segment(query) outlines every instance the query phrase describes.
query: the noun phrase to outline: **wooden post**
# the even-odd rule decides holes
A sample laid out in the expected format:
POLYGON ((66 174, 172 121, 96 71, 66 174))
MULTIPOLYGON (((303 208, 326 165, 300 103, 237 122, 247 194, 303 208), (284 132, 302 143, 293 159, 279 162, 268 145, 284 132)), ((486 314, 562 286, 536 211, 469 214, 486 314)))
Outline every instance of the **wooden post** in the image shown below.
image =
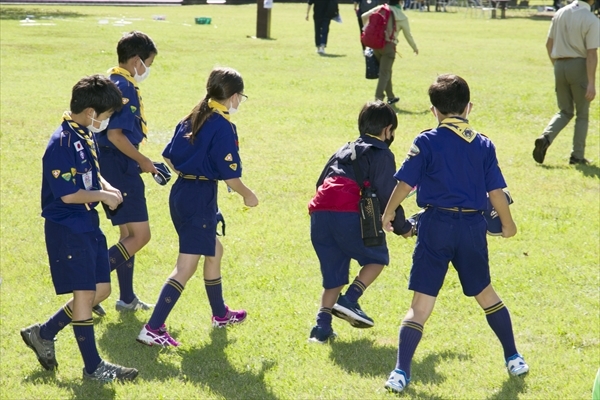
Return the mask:
POLYGON ((268 39, 270 38, 270 30, 271 8, 264 8, 264 0, 257 0, 257 23, 256 36, 257 38, 268 39))

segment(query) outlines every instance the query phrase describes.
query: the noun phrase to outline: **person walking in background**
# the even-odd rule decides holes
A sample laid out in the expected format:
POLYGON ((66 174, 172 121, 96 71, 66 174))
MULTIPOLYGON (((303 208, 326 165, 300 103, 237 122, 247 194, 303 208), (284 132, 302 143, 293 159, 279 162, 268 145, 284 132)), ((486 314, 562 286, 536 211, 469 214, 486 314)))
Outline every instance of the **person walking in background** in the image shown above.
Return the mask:
MULTIPOLYGON (((418 55, 418 48, 411 34, 408 19, 399 4, 399 0, 390 0, 388 4, 393 15, 389 18, 386 29, 385 37, 390 39, 382 49, 374 49, 374 54, 379 64, 379 76, 374 99, 383 101, 384 97, 384 92, 387 97, 387 102, 391 105, 396 103, 401 99, 394 94, 392 82, 392 71, 396 53, 396 46, 398 42, 398 36, 401 31, 416 55, 418 55)), ((362 17, 363 24, 367 24, 371 14, 379 12, 383 6, 378 6, 363 14, 362 17)))
MULTIPOLYGON (((361 34, 364 26, 363 22, 362 15, 370 10, 375 7, 378 6, 379 2, 378 0, 358 0, 354 2, 354 10, 357 16, 359 28, 361 34)), ((365 46, 361 43, 363 50, 365 50, 365 46)), ((405 1, 411 1, 407 0, 405 1)))
POLYGON ((232 310, 224 303, 221 275, 222 243, 216 238, 218 181, 223 180, 231 190, 241 195, 247 207, 258 206, 258 198, 242 181, 242 164, 239 154, 237 128, 230 120, 230 115, 237 111, 240 105, 247 97, 244 93, 244 83, 240 74, 231 68, 214 68, 206 82, 206 95, 176 127, 174 135, 163 151, 164 159, 179 177, 172 187, 169 200, 171 218, 179 238, 179 254, 176 265, 160 292, 156 307, 148 323, 142 329, 136 340, 146 345, 179 346, 178 342, 170 336, 166 329, 165 322, 181 295, 188 281, 196 272, 200 258, 204 254, 204 265, 203 272, 205 288, 212 311, 212 323, 215 328, 243 322, 247 314, 245 310, 232 310))
POLYGON ((308 0, 308 6, 305 19, 308 21, 311 7, 314 5, 313 14, 315 37, 315 45, 317 48, 317 53, 321 55, 325 54, 325 48, 327 44, 330 22, 332 18, 336 15, 337 7, 337 0, 308 0))
MULTIPOLYGON (((98 135, 98 141, 100 148, 100 163, 104 177, 123 193, 124 201, 117 210, 106 210, 106 214, 113 226, 118 226, 120 233, 119 242, 109 249, 109 258, 112 270, 116 269, 121 297, 116 303, 116 310, 126 312, 151 309, 151 305, 143 302, 134 293, 133 282, 135 254, 149 242, 151 235, 145 195, 145 186, 140 174, 144 172, 158 173, 152 160, 139 151, 139 145, 146 139, 148 131, 141 94, 138 85, 149 76, 151 66, 157 53, 157 49, 151 38, 141 32, 133 31, 121 37, 117 45, 118 66, 109 70, 110 78, 122 92, 123 108, 112 116, 107 129, 98 135)), ((102 316, 105 312, 99 303, 94 309, 95 314, 102 316)))
POLYGON ((585 158, 585 149, 589 120, 589 107, 596 94, 595 83, 595 77, 598 60, 597 50, 600 45, 600 21, 591 11, 591 6, 595 0, 575 0, 570 4, 560 9, 554 16, 551 23, 546 44, 548 55, 554 67, 555 89, 559 112, 553 116, 541 135, 534 142, 533 159, 542 165, 548 148, 561 131, 566 126, 576 113, 573 142, 569 164, 590 164, 590 160, 585 158))

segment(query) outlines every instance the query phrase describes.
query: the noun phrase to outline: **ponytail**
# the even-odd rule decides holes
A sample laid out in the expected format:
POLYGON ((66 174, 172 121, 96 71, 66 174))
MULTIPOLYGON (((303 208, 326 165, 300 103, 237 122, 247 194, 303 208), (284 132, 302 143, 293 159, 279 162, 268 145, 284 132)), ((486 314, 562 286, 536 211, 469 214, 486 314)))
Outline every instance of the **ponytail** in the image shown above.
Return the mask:
POLYGON ((208 105, 208 93, 192 110, 183 120, 184 122, 188 122, 188 126, 190 126, 190 131, 184 136, 189 139, 190 143, 193 144, 198 133, 200 129, 204 123, 208 118, 212 112, 208 105))

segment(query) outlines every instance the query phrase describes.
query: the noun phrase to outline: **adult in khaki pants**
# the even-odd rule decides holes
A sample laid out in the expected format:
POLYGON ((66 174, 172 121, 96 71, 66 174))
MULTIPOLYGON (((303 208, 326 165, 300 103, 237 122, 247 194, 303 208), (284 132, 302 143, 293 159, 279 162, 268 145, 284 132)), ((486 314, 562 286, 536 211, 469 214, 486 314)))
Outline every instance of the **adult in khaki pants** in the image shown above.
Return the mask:
MULTIPOLYGON (((383 100, 385 94, 390 105, 399 101, 399 97, 394 94, 392 83, 392 68, 395 60, 397 39, 401 30, 404 36, 416 55, 418 55, 418 48, 411 34, 408 19, 402 10, 398 0, 390 0, 388 3, 393 14, 388 21, 386 29, 386 38, 389 38, 385 46, 381 49, 374 49, 374 54, 379 64, 379 77, 375 95, 376 100, 383 100)), ((384 6, 378 6, 361 15, 362 20, 364 25, 367 25, 370 15, 379 11, 384 6)))
POLYGON ((585 146, 589 122, 589 107, 596 94, 595 83, 595 75, 598 61, 597 50, 600 45, 600 23, 598 19, 591 11, 591 6, 595 0, 576 0, 561 9, 553 17, 546 44, 547 51, 554 68, 556 97, 559 111, 551 120, 541 136, 536 139, 533 157, 536 162, 543 163, 547 149, 561 131, 566 126, 576 113, 572 151, 569 164, 587 164, 591 162, 584 157, 585 146))

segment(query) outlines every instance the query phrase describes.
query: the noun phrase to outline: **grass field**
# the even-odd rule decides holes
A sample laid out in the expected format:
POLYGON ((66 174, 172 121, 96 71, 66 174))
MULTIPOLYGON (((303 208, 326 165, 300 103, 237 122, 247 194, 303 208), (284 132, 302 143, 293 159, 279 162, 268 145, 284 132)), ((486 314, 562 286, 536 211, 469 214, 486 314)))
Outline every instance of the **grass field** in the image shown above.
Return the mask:
MULTIPOLYGON (((364 399, 393 398, 382 386, 395 363, 398 327, 412 296, 406 288, 414 239, 389 238, 391 264, 361 299, 362 308, 377 321, 373 330, 355 330, 339 319, 333 322, 340 339, 325 347, 306 343, 319 303, 321 280, 316 256, 310 243, 307 205, 324 162, 342 144, 357 137, 356 119, 362 103, 373 98, 376 81, 366 81, 357 25, 350 5, 341 5, 342 24, 332 23, 326 58, 315 55, 312 22, 304 21, 306 4, 276 4, 272 12, 271 40, 256 40, 256 6, 116 7, 29 7, 2 6, 0 28, 0 183, 1 286, 0 393, 1 399, 193 399, 364 399), (185 345, 173 351, 144 347, 133 340, 151 313, 120 314, 113 309, 118 296, 116 277, 112 296, 104 303, 110 313, 95 323, 99 352, 110 361, 138 368, 141 374, 134 383, 99 385, 81 381, 82 362, 70 327, 60 333, 56 346, 60 368, 55 374, 44 371, 21 339, 18 330, 37 321, 43 322, 68 299, 54 294, 47 264, 40 207, 41 155, 68 105, 72 85, 83 75, 104 72, 116 63, 115 46, 122 33, 134 29, 146 32, 156 41, 159 50, 150 78, 141 85, 150 129, 149 141, 141 151, 157 160, 176 123, 203 97, 206 77, 214 65, 232 66, 243 74, 249 99, 233 118, 239 129, 245 182, 256 191, 261 204, 247 211, 240 197, 221 190, 220 205, 228 222, 223 265, 224 292, 229 305, 248 309, 248 322, 230 330, 213 330, 201 274, 191 280, 167 323, 172 334, 185 345), (212 25, 194 25, 194 17, 212 16, 212 25), (34 15, 39 25, 19 23, 27 15, 34 15), (166 21, 153 21, 153 15, 166 15, 166 21)), ((394 67, 394 85, 398 96, 399 127, 392 148, 400 164, 416 133, 433 125, 426 90, 437 74, 451 72, 463 76, 470 84, 474 106, 470 123, 496 143, 500 163, 515 202, 511 209, 520 232, 512 239, 489 238, 493 284, 511 311, 517 344, 532 369, 525 379, 511 379, 505 371, 501 348, 475 301, 463 296, 455 271, 450 271, 413 362, 413 381, 402 397, 424 399, 590 399, 593 380, 600 365, 600 303, 599 294, 600 168, 597 160, 592 166, 569 166, 572 124, 553 143, 542 167, 531 159, 532 144, 556 110, 552 70, 544 45, 549 22, 515 14, 505 20, 480 19, 463 11, 452 13, 407 12, 420 53, 416 57, 402 41, 394 67)), ((135 291, 144 301, 154 302, 177 257, 177 239, 168 214, 168 187, 160 187, 148 176, 146 181, 153 240, 136 257, 135 291)), ((593 101, 586 157, 599 160, 599 101, 593 101)), ((111 243, 118 239, 118 230, 102 219, 101 225, 111 243)), ((408 213, 418 210, 412 198, 404 205, 408 213)))

